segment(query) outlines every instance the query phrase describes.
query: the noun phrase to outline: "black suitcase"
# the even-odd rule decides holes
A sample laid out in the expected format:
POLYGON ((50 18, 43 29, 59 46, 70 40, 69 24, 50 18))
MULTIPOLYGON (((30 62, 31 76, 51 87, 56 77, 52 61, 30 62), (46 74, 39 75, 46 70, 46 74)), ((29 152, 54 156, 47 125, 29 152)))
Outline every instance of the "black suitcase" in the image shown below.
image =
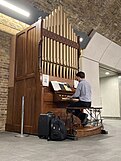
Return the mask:
POLYGON ((38 122, 38 137, 40 138, 44 138, 49 140, 50 136, 50 129, 51 119, 56 116, 52 113, 48 113, 46 114, 40 114, 38 122))

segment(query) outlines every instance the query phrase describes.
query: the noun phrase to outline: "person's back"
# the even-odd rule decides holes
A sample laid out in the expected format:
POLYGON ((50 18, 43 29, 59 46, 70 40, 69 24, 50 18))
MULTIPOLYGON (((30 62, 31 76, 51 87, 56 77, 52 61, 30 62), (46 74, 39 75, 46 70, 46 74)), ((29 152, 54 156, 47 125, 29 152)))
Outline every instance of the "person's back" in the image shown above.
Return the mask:
POLYGON ((79 98, 81 101, 90 102, 91 102, 91 87, 89 83, 85 80, 81 80, 79 83, 79 85, 81 88, 80 92, 81 90, 79 98))

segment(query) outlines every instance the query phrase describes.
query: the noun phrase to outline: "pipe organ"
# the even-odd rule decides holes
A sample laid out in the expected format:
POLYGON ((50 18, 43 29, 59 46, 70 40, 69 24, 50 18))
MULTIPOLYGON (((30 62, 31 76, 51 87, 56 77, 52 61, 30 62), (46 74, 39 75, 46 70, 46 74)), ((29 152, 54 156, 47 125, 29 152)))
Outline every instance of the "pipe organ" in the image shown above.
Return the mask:
MULTIPOLYGON (((80 50, 79 39, 74 32, 72 27, 63 11, 61 6, 52 12, 49 16, 44 19, 39 20, 28 28, 20 32, 16 36, 16 45, 14 45, 15 49, 15 58, 14 81, 14 87, 9 87, 8 100, 7 118, 5 127, 7 131, 20 132, 21 126, 21 114, 22 98, 24 95, 24 133, 37 134, 38 130, 38 120, 40 113, 45 113, 51 111, 58 115, 63 119, 66 117, 66 113, 65 108, 62 108, 62 101, 58 102, 54 100, 55 98, 64 97, 58 100, 66 100, 66 96, 74 94, 73 83, 74 79, 79 67, 79 58, 80 50), (43 74, 49 75, 49 81, 53 81, 66 82, 71 86, 72 90, 68 92, 66 91, 57 92, 56 96, 51 86, 47 87, 43 86, 42 82, 42 78, 43 74)), ((66 107, 67 104, 63 102, 66 107)))

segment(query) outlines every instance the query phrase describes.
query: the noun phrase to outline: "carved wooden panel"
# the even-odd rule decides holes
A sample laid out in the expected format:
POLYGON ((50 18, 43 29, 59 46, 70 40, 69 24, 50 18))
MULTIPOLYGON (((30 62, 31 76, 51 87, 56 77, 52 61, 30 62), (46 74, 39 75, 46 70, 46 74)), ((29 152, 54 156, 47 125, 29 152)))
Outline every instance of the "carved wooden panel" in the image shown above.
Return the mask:
POLYGON ((35 70, 36 64, 36 53, 37 55, 36 50, 36 45, 37 47, 36 40, 36 26, 34 26, 34 27, 28 30, 27 33, 26 46, 27 44, 26 55, 26 69, 27 67, 26 72, 28 74, 35 73, 36 68, 35 70))
POLYGON ((21 33, 21 34, 17 36, 16 51, 16 57, 15 55, 16 59, 16 77, 24 76, 25 74, 25 58, 26 50, 26 46, 25 42, 26 42, 25 32, 21 33))
POLYGON ((36 109, 36 90, 35 79, 33 78, 29 79, 27 79, 26 82, 26 86, 25 90, 26 88, 25 95, 25 108, 24 123, 24 127, 27 128, 32 128, 34 120, 34 112, 36 109))
POLYGON ((21 126, 21 122, 22 102, 22 96, 26 97, 25 98, 24 111, 24 133, 33 133, 37 132, 37 124, 38 114, 40 110, 39 110, 35 108, 39 108, 39 103, 38 99, 40 99, 39 94, 37 90, 38 85, 40 82, 39 78, 38 67, 38 46, 40 38, 40 32, 41 22, 39 21, 34 24, 28 28, 22 31, 16 35, 16 45, 15 64, 16 62, 15 69, 15 78, 14 76, 15 81, 13 94, 14 96, 14 103, 12 107, 12 102, 10 102, 10 99, 13 97, 9 95, 9 106, 12 108, 10 109, 9 107, 8 116, 7 122, 6 124, 7 130, 12 131, 16 131, 20 132, 21 126), (10 122, 9 124, 9 120, 11 120, 10 122))

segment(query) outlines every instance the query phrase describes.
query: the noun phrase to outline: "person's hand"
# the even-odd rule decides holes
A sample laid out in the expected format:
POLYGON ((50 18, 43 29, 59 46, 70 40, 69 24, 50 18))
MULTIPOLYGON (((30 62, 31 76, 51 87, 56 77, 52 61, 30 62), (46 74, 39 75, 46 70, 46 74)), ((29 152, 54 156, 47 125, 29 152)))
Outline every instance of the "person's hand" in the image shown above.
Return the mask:
POLYGON ((71 99, 73 97, 68 95, 68 96, 66 97, 71 99))

